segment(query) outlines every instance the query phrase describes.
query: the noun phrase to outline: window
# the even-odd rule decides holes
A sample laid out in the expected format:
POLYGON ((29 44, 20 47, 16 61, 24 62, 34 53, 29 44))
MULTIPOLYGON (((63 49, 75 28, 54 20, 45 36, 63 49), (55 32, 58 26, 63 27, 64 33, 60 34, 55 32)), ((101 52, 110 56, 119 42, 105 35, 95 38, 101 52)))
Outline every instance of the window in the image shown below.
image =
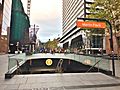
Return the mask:
POLYGON ((102 46, 102 37, 100 36, 93 36, 91 41, 93 42, 91 43, 92 45, 91 44, 92 48, 101 48, 102 46))
POLYGON ((117 37, 117 41, 119 48, 120 46, 120 37, 117 37))

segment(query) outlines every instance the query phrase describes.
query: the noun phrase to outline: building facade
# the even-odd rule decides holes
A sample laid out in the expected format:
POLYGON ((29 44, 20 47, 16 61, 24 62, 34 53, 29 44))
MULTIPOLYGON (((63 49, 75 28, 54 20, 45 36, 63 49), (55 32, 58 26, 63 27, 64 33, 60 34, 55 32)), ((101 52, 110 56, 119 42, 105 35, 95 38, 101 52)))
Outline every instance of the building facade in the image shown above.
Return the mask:
POLYGON ((10 24, 11 12, 11 8, 12 0, 0 0, 0 13, 1 11, 0 15, 1 13, 0 18, 0 52, 5 53, 7 53, 8 49, 8 34, 7 34, 9 31, 10 24))
POLYGON ((29 42, 29 31, 30 23, 29 18, 25 12, 24 10, 23 3, 22 4, 21 0, 12 0, 12 5, 11 16, 10 31, 10 38, 9 45, 10 53, 15 53, 15 51, 24 51, 26 46, 28 46, 29 42))
POLYGON ((90 13, 89 11, 90 7, 90 3, 91 4, 95 1, 91 0, 63 0, 63 5, 62 3, 63 7, 62 26, 63 27, 62 30, 63 30, 62 33, 63 31, 62 38, 60 40, 61 43, 63 43, 63 47, 64 49, 69 48, 78 48, 88 50, 92 49, 95 50, 99 50, 99 48, 104 47, 100 44, 102 44, 100 41, 101 36, 95 35, 89 38, 91 39, 89 40, 87 35, 89 34, 84 30, 76 27, 76 24, 77 18, 87 18, 90 13), (97 39, 94 39, 94 37, 97 37, 97 39))
POLYGON ((3 9, 3 16, 2 20, 3 18, 2 23, 2 28, 1 35, 7 35, 7 28, 10 27, 10 23, 11 13, 11 7, 12 1, 10 0, 4 0, 4 2, 3 6, 4 4, 3 9))
POLYGON ((30 16, 30 12, 31 4, 31 0, 27 0, 27 14, 29 18, 30 16))
POLYGON ((0 35, 1 37, 2 27, 2 21, 3 11, 3 7, 2 0, 0 0, 0 35))
MULTIPOLYGON (((116 32, 118 33, 113 33, 113 46, 114 54, 120 56, 120 32, 116 32)), ((108 35, 110 34, 106 35, 106 44, 105 42, 106 46, 106 54, 111 54, 112 52, 111 53, 110 42, 110 35, 108 35)))
POLYGON ((84 19, 85 15, 85 8, 84 10, 85 5, 84 0, 63 0, 63 12, 62 16, 63 14, 62 18, 63 16, 62 22, 63 20, 62 24, 63 22, 62 26, 63 27, 62 29, 63 31, 62 38, 59 40, 63 43, 63 47, 66 48, 70 47, 72 44, 72 48, 73 46, 72 41, 75 45, 74 41, 76 40, 72 40, 82 34, 84 33, 78 29, 76 26, 77 17, 83 17, 84 19))

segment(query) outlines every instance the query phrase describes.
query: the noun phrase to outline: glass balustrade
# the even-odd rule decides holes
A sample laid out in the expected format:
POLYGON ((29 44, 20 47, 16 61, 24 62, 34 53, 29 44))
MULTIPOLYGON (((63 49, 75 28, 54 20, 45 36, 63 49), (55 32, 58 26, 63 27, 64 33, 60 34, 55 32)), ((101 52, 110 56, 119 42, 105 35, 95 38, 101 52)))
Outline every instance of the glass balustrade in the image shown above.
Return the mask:
POLYGON ((23 54, 19 54, 9 55, 8 58, 9 62, 8 60, 8 72, 10 73, 15 71, 17 67, 21 66, 25 61, 26 59, 25 53, 21 53, 23 54))
POLYGON ((111 61, 110 59, 99 56, 95 55, 97 56, 90 55, 92 56, 88 55, 82 55, 71 53, 73 54, 69 53, 70 54, 58 53, 53 54, 47 53, 48 54, 42 53, 34 54, 30 56, 26 56, 26 54, 24 53, 20 54, 10 55, 9 56, 8 70, 10 73, 13 72, 18 68, 24 63, 26 62, 26 60, 34 59, 39 58, 37 59, 42 58, 60 58, 64 59, 73 60, 81 63, 85 65, 89 65, 91 68, 92 66, 98 68, 98 72, 99 70, 100 69, 108 71, 112 71, 110 70, 111 68, 111 61))

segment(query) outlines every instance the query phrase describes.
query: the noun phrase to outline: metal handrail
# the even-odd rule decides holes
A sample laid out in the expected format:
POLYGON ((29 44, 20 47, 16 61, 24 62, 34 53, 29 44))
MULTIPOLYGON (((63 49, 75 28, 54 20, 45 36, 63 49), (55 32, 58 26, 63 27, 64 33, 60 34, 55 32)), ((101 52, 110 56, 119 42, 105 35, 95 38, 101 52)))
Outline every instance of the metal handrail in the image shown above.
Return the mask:
POLYGON ((20 65, 18 60, 16 58, 16 62, 17 68, 16 74, 20 74, 20 65))
POLYGON ((63 59, 60 59, 58 62, 57 67, 56 68, 57 72, 62 72, 62 69, 63 59))
POLYGON ((99 61, 98 61, 91 67, 90 67, 86 73, 88 72, 93 68, 95 68, 93 67, 101 61, 100 59, 99 61))

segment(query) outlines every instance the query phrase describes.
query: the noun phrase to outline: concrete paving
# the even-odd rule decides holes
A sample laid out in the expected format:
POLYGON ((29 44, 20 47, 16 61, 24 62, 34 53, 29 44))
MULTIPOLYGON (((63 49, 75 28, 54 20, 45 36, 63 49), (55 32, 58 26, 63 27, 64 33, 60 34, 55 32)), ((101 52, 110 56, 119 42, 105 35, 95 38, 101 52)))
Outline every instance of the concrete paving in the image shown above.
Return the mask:
POLYGON ((47 74, 39 74, 21 75, 15 75, 13 78, 9 79, 4 79, 4 75, 6 71, 7 73, 8 59, 7 55, 0 55, 0 90, 120 90, 120 79, 118 78, 111 77, 101 73, 65 73, 47 74))
POLYGON ((5 74, 8 70, 8 55, 6 54, 2 54, 4 55, 0 55, 0 77, 4 77, 5 74))

